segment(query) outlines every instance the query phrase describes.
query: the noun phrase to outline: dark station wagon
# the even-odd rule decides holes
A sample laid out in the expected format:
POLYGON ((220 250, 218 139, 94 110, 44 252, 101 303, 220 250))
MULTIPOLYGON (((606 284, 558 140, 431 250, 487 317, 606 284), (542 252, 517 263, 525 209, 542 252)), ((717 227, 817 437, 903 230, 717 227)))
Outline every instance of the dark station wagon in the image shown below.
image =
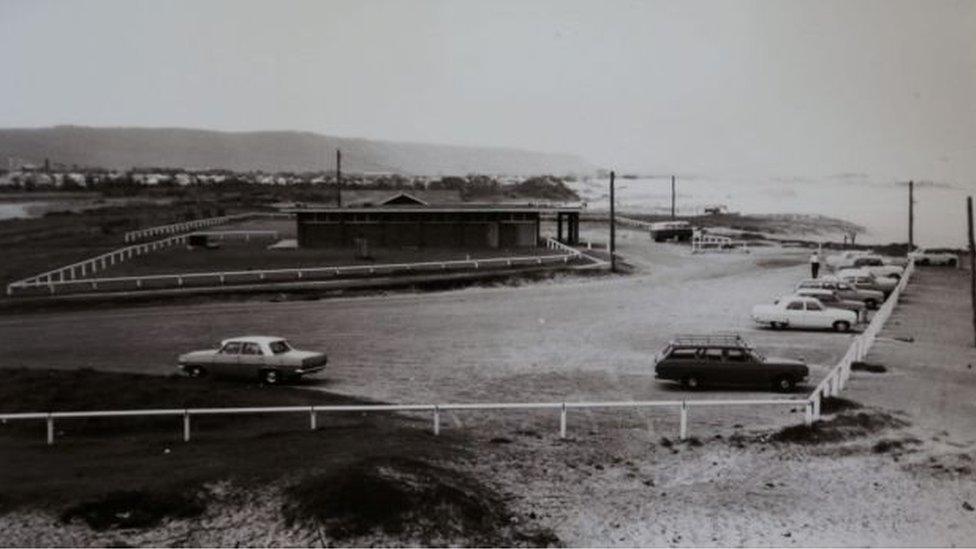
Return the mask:
POLYGON ((782 392, 792 391, 796 385, 808 377, 809 369, 803 361, 781 358, 765 357, 746 341, 737 334, 720 334, 716 335, 689 335, 677 336, 656 356, 655 371, 657 379, 678 381, 686 389, 698 389, 706 385, 751 385, 769 387, 782 392))

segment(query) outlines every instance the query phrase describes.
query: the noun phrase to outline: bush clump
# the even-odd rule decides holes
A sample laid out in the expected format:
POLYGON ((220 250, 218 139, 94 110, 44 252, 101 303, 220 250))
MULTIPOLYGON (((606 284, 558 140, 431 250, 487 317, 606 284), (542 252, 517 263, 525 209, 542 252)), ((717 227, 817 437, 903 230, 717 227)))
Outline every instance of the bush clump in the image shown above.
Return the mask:
POLYGON ((402 458, 386 458, 359 462, 337 472, 308 478, 286 489, 283 512, 288 524, 307 523, 324 526, 329 537, 339 541, 373 535, 394 536, 398 544, 490 546, 529 543, 533 545, 550 545, 557 541, 549 532, 528 534, 512 530, 515 521, 498 495, 462 473, 415 460, 402 458))
POLYGON ((156 526, 165 518, 192 518, 201 515, 205 509, 205 504, 199 497, 176 492, 154 493, 139 491, 117 491, 109 493, 98 499, 77 504, 63 511, 60 517, 61 521, 67 523, 76 518, 80 518, 95 530, 101 530, 119 528, 146 528, 156 526))

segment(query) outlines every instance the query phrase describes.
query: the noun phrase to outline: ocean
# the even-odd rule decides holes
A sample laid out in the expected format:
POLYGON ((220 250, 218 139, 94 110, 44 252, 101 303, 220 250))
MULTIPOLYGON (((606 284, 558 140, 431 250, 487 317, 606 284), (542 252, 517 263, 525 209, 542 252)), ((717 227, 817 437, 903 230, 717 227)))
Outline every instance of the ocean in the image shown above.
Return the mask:
MULTIPOLYGON (((796 214, 819 215, 842 219, 865 227, 865 232, 857 236, 857 243, 882 244, 908 241, 908 182, 887 181, 858 175, 846 175, 826 178, 730 178, 677 176, 676 206, 680 215, 702 214, 705 207, 722 204, 731 212, 746 214, 796 214)), ((915 205, 915 244, 924 247, 962 247, 966 245, 965 196, 976 194, 976 189, 941 182, 916 182, 914 191, 915 205)), ((615 191, 618 211, 640 213, 665 213, 670 211, 670 176, 656 177, 616 178, 615 191)), ((608 208, 609 179, 593 178, 570 183, 586 203, 589 209, 604 210, 608 208)))

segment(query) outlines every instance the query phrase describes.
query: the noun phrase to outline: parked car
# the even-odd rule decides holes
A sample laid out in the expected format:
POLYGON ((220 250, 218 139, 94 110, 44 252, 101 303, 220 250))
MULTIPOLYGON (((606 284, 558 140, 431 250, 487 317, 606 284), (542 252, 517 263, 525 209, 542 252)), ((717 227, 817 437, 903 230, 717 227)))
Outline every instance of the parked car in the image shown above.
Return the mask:
POLYGON ((886 297, 891 293, 898 284, 898 280, 888 277, 880 277, 863 268, 857 269, 843 269, 835 273, 837 277, 854 285, 860 287, 882 291, 886 297))
POLYGON ((233 377, 257 380, 270 385, 277 384, 287 379, 293 379, 322 370, 328 361, 325 353, 298 350, 293 348, 284 338, 269 336, 243 336, 222 341, 217 349, 195 351, 178 356, 179 368, 191 377, 200 377, 206 375, 233 377))
POLYGON ((944 252, 933 252, 920 248, 908 254, 909 259, 913 259, 917 265, 930 265, 959 266, 959 257, 955 254, 944 252))
POLYGON ((861 268, 866 270, 872 274, 879 277, 888 277, 900 279, 904 269, 899 266, 887 263, 882 256, 876 255, 861 255, 854 258, 847 263, 839 266, 837 270, 851 268, 861 268))
POLYGON ((848 331, 858 322, 857 314, 849 310, 827 307, 816 298, 797 296, 786 296, 776 300, 772 305, 755 305, 752 310, 752 319, 758 324, 767 325, 775 329, 792 328, 808 328, 831 329, 842 332, 848 331))
POLYGON ((736 334, 717 334, 713 335, 698 335, 676 336, 656 355, 654 368, 657 379, 678 381, 687 389, 698 389, 708 384, 757 385, 771 387, 780 391, 791 391, 809 375, 809 368, 803 361, 783 358, 765 357, 749 343, 736 334))
POLYGON ((858 301, 863 302, 868 309, 875 309, 886 299, 883 291, 864 288, 859 288, 834 276, 829 275, 814 279, 806 279, 802 281, 797 285, 796 290, 805 289, 825 289, 834 291, 841 299, 858 301))
POLYGON ((856 300, 849 300, 841 298, 834 290, 809 288, 800 288, 795 291, 794 295, 805 297, 812 297, 817 299, 824 305, 829 308, 835 308, 848 310, 854 312, 857 316, 859 323, 867 320, 867 308, 864 302, 856 300))
POLYGON ((827 266, 833 269, 839 269, 849 265, 856 257, 858 257, 869 254, 870 252, 866 250, 847 250, 829 256, 825 259, 827 266))

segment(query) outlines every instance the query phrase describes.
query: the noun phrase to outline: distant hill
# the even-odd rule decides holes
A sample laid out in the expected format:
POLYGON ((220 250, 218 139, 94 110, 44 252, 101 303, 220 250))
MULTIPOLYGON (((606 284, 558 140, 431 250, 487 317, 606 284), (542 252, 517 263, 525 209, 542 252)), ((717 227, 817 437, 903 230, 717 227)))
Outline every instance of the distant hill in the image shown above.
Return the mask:
POLYGON ((39 129, 0 129, 0 165, 5 167, 8 156, 41 165, 47 157, 52 163, 118 169, 137 167, 164 167, 196 169, 219 168, 240 171, 313 171, 334 168, 335 149, 341 148, 344 172, 391 172, 409 175, 461 175, 471 173, 517 175, 590 173, 597 169, 574 155, 540 153, 506 148, 473 147, 380 141, 335 137, 306 132, 226 132, 173 128, 104 128, 59 126, 39 129))

